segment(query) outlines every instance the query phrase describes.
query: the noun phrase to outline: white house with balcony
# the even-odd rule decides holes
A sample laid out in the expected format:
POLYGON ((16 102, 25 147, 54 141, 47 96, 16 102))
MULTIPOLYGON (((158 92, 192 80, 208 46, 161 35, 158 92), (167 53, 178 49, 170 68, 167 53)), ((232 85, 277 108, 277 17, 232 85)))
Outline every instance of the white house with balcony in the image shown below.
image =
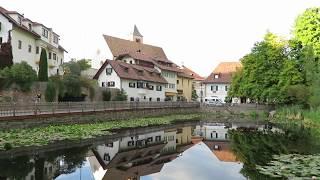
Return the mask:
MULTIPOLYGON (((228 92, 230 88, 233 73, 235 73, 238 68, 241 68, 241 63, 239 62, 221 62, 215 69, 202 83, 204 86, 204 91, 205 97, 216 97, 222 101, 220 102, 225 102, 226 97, 228 96, 228 92)), ((235 103, 237 102, 232 102, 235 103)))
POLYGON ((40 23, 32 21, 21 14, 15 11, 9 11, 1 7, 0 8, 0 44, 5 43, 10 43, 12 49, 13 63, 19 63, 23 61, 27 62, 37 73, 39 70, 39 65, 41 50, 43 49, 47 52, 48 66, 48 75, 50 76, 63 73, 62 66, 64 59, 64 52, 67 52, 63 47, 59 45, 60 38, 58 34, 53 31, 53 30, 40 23))

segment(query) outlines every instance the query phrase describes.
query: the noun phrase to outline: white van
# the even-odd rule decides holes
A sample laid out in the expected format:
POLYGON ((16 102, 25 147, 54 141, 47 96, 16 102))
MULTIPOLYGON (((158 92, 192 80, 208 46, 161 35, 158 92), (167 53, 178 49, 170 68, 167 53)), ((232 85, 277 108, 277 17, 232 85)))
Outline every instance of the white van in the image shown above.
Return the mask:
POLYGON ((205 105, 220 106, 224 105, 223 104, 222 100, 220 99, 216 96, 213 96, 209 97, 205 97, 204 102, 205 105))

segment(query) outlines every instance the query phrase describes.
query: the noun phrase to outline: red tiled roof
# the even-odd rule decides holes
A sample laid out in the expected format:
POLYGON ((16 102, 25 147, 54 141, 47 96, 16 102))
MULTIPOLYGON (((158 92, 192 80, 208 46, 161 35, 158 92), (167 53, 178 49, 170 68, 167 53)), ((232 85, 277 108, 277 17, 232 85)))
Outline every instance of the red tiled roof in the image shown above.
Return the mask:
POLYGON ((214 71, 202 82, 206 84, 211 83, 231 83, 232 79, 232 75, 237 69, 242 67, 241 63, 239 62, 223 62, 219 64, 214 70, 214 71), (216 78, 215 79, 215 75, 217 75, 220 77, 216 78))
POLYGON ((150 45, 136 42, 119 38, 114 37, 106 35, 103 35, 103 36, 109 47, 114 57, 127 53, 129 54, 133 54, 139 52, 150 58, 159 58, 167 60, 167 58, 162 48, 160 47, 150 45))
POLYGON ((108 64, 110 64, 119 77, 125 79, 141 80, 145 81, 161 83, 167 83, 167 82, 156 69, 152 68, 145 67, 137 65, 124 63, 124 62, 113 60, 106 60, 105 62, 100 68, 96 74, 95 73, 94 79, 98 79, 99 76, 103 71, 108 64), (142 72, 142 76, 141 74, 140 76, 138 71, 142 72))
POLYGON ((194 77, 194 80, 199 81, 201 81, 205 79, 205 78, 201 76, 185 66, 182 66, 182 71, 185 73, 190 75, 194 77))

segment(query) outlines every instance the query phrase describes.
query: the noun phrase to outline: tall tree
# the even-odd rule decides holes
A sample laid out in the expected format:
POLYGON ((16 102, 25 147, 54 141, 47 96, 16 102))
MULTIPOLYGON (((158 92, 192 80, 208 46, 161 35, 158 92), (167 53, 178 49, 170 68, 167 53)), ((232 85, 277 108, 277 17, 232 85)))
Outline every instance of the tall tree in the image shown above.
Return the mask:
POLYGON ((40 57, 39 68, 38 77, 39 81, 48 81, 48 69, 47 54, 45 49, 43 49, 42 48, 40 57))
POLYGON ((306 10, 305 11, 305 12, 298 16, 298 17, 295 22, 294 29, 293 33, 294 33, 295 38, 297 38, 297 40, 301 41, 304 46, 308 45, 313 47, 315 55, 320 56, 320 8, 310 8, 306 10))

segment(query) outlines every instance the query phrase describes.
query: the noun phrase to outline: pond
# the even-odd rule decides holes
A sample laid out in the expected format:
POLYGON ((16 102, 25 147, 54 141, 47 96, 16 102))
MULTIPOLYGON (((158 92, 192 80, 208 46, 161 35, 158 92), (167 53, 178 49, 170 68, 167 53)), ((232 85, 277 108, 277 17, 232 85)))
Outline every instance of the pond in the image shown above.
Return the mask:
MULTIPOLYGON (((27 148, 22 152, 12 150, 8 152, 0 152, 0 180, 16 179, 39 180, 53 179, 60 180, 118 180, 147 180, 198 179, 202 180, 217 179, 229 180, 236 179, 290 179, 291 175, 281 176, 270 173, 273 169, 267 169, 277 154, 294 154, 313 155, 319 159, 320 148, 317 140, 313 136, 311 130, 303 127, 291 125, 277 125, 264 122, 249 121, 245 122, 228 121, 224 122, 204 121, 195 121, 157 127, 128 129, 116 132, 116 136, 95 139, 88 141, 60 144, 56 146, 47 146, 34 148, 27 148)), ((309 177, 320 177, 318 163, 315 168, 305 174, 299 175, 309 177)))

